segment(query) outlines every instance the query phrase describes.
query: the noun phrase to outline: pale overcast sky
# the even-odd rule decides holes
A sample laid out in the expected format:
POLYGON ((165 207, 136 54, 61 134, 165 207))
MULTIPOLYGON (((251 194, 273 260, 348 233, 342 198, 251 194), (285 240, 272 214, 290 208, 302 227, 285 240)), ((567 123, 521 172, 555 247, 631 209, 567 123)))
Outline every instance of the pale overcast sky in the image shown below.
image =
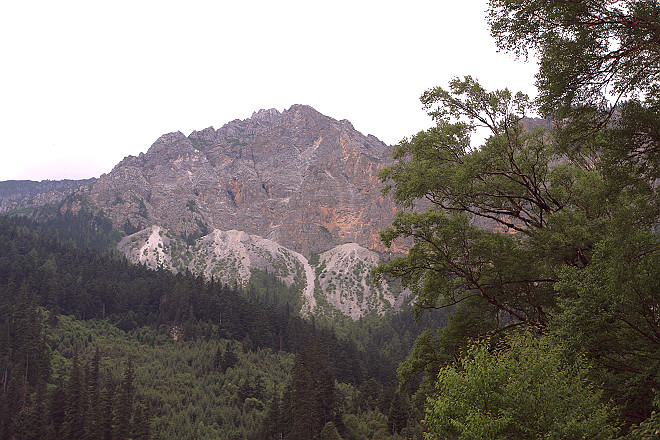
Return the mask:
POLYGON ((191 131, 250 117, 252 112, 265 108, 287 109, 294 104, 306 104, 335 119, 349 119, 358 130, 392 144, 432 124, 418 101, 424 90, 437 85, 445 86, 452 77, 471 74, 489 88, 508 88, 534 95, 534 64, 517 61, 509 54, 497 53, 485 21, 486 0, 444 1, 385 1, 337 0, 326 2, 278 0, 262 1, 95 1, 4 1, 0 3, 0 180, 21 179, 33 180, 98 177, 126 156, 145 152, 161 134, 179 130, 188 135, 191 131))

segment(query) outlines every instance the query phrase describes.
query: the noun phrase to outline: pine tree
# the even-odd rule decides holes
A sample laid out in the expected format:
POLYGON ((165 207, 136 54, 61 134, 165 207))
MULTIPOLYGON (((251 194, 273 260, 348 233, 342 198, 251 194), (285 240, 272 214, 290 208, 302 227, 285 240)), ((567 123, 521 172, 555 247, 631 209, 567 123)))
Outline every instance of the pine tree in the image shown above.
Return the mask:
POLYGON ((67 398, 64 385, 60 379, 56 384, 50 396, 49 407, 48 414, 49 412, 50 423, 52 426, 52 439, 59 439, 64 437, 64 425, 66 418, 67 398))
POLYGON ((259 437, 260 440, 266 440, 282 438, 284 430, 282 423, 282 400, 277 389, 274 393, 267 410, 266 416, 263 422, 261 431, 259 437))
POLYGON ((71 440, 77 440, 84 439, 86 425, 87 395, 85 391, 81 368, 80 368, 77 351, 74 355, 73 362, 67 385, 67 389, 66 396, 67 400, 64 426, 65 437, 71 440))
POLYGON ((233 348, 228 345, 223 355, 222 362, 222 369, 223 374, 229 368, 234 367, 238 361, 238 358, 233 348))
POLYGON ((133 440, 150 440, 150 424, 151 420, 150 417, 150 413, 147 407, 142 403, 138 403, 136 406, 134 415, 133 436, 132 435, 133 440))
POLYGON ((410 405, 405 395, 401 392, 397 392, 394 397, 391 404, 388 417, 388 426, 391 433, 400 433, 402 429, 406 427, 410 408, 410 405))
POLYGON ((86 438, 89 440, 96 440, 102 438, 102 426, 101 422, 102 418, 101 409, 100 371, 100 355, 98 345, 90 364, 87 376, 87 384, 89 399, 89 414, 86 433, 86 438))
POLYGON ((134 387, 134 375, 132 362, 130 359, 127 363, 122 383, 117 398, 116 419, 115 440, 129 440, 131 431, 131 418, 133 411, 134 387))
POLYGON ((323 440, 342 440, 342 439, 336 427, 333 422, 328 422, 324 427, 321 432, 320 439, 323 440))
POLYGON ((114 424, 114 413, 115 389, 113 383, 107 383, 101 393, 100 420, 101 437, 98 437, 103 440, 113 440, 114 424))
POLYGON ((301 438, 318 439, 322 429, 327 423, 336 421, 334 409, 336 401, 336 396, 334 380, 334 374, 329 363, 328 353, 320 349, 318 340, 309 336, 296 355, 292 375, 290 389, 291 431, 286 438, 295 439, 301 438))
POLYGON ((26 422, 24 431, 15 437, 28 440, 40 440, 48 438, 49 434, 48 414, 47 413, 45 399, 45 385, 43 385, 31 395, 29 409, 24 412, 24 419, 26 422))
POLYGON ((321 427, 319 412, 319 408, 315 398, 314 383, 311 372, 299 363, 293 367, 291 387, 292 387, 291 401, 292 413, 292 422, 291 431, 286 439, 318 439, 321 427))
POLYGON ((223 355, 222 350, 218 347, 213 358, 213 366, 216 370, 220 368, 223 362, 223 355))

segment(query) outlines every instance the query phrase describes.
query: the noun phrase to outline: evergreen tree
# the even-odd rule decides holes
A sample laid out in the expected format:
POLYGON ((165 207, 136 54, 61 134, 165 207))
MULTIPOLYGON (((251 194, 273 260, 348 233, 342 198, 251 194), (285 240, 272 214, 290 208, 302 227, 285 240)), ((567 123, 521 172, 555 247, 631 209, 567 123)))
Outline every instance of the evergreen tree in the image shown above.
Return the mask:
POLYGON ((326 424, 335 420, 335 411, 336 395, 334 379, 334 375, 327 356, 319 347, 319 342, 310 335, 306 343, 301 346, 296 356, 291 375, 290 392, 290 402, 286 402, 291 413, 291 429, 286 438, 291 439, 304 438, 315 439, 319 438, 321 430, 326 424))
POLYGON ((234 367, 238 361, 238 358, 235 352, 233 346, 232 348, 229 343, 223 354, 222 361, 222 368, 223 374, 229 368, 234 367))
POLYGON ((45 385, 43 385, 32 394, 32 403, 28 415, 28 429, 25 436, 25 440, 41 440, 49 438, 51 433, 48 418, 46 399, 45 385))
POLYGON ((219 346, 218 346, 215 352, 213 359, 213 366, 216 370, 220 368, 223 364, 223 353, 219 346))
POLYGON ((298 439, 318 439, 322 427, 318 402, 316 400, 313 377, 311 372, 299 362, 293 367, 291 386, 292 390, 291 397, 290 410, 292 414, 292 423, 290 432, 286 438, 291 440, 298 439))
POLYGON ((402 392, 396 392, 391 404, 388 416, 388 427, 391 433, 399 433, 406 427, 410 410, 410 403, 408 400, 406 395, 402 392))
POLYGON ((89 414, 86 433, 86 438, 90 440, 100 439, 102 437, 101 420, 101 400, 100 377, 100 354, 98 345, 90 362, 86 377, 89 400, 89 414))
POLYGON ((66 417, 67 401, 67 397, 64 386, 61 379, 55 383, 55 386, 50 395, 49 406, 48 412, 52 429, 52 438, 57 439, 64 438, 64 432, 66 417))
POLYGON ((114 411, 115 407, 115 388, 113 383, 106 383, 104 388, 101 393, 100 420, 100 427, 102 435, 99 438, 103 440, 113 440, 115 424, 115 415, 114 411))
POLYGON ((342 440, 342 439, 336 427, 333 422, 328 422, 323 428, 320 435, 320 440, 342 440))
POLYGON ((133 431, 132 440, 150 440, 150 427, 151 419, 149 411, 147 407, 142 403, 138 403, 136 406, 135 411, 133 431))
POLYGON ((87 394, 85 389, 82 371, 79 364, 78 354, 77 351, 74 355, 73 361, 67 384, 66 396, 67 400, 64 427, 65 437, 71 440, 80 440, 85 438, 87 410, 87 394))
POLYGON ((134 374, 132 361, 129 359, 127 363, 117 399, 115 432, 113 436, 115 440, 129 440, 131 432, 135 388, 134 387, 134 374))
POLYGON ((282 400, 279 392, 275 390, 272 398, 267 409, 266 415, 261 428, 259 436, 260 440, 282 439, 285 428, 282 422, 282 400))

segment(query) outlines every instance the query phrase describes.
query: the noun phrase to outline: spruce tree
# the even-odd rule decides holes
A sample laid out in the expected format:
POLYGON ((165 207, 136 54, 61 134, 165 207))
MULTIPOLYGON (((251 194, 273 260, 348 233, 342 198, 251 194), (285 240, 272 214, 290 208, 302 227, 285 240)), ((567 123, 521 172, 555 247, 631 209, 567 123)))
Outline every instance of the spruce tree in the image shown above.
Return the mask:
POLYGON ((67 397, 64 385, 61 379, 56 382, 55 387, 50 395, 49 406, 48 412, 52 431, 52 439, 59 439, 64 437, 64 424, 66 419, 67 397))
POLYGON ((124 375, 117 398, 116 419, 115 440, 129 440, 131 431, 131 419, 133 411, 134 387, 134 374, 132 361, 130 359, 127 363, 124 375))
POLYGON ((275 390, 272 398, 269 404, 259 437, 260 440, 267 440, 280 438, 283 436, 284 428, 282 422, 282 400, 279 392, 275 390))
POLYGON ((330 365, 328 355, 320 348, 317 340, 309 336, 296 355, 292 375, 290 387, 291 432, 286 438, 295 439, 302 438, 315 439, 319 438, 321 430, 327 423, 335 421, 335 410, 336 396, 334 380, 334 374, 330 365))
POLYGON ((115 386, 111 383, 107 383, 101 393, 100 420, 101 437, 98 437, 103 440, 113 440, 114 427, 115 391, 115 386))
POLYGON ((86 434, 86 438, 90 440, 96 440, 102 438, 102 427, 101 422, 102 418, 101 411, 100 369, 100 355, 98 345, 90 364, 87 376, 87 384, 89 399, 89 413, 86 434))
POLYGON ((388 417, 388 426, 391 433, 400 433, 402 429, 406 427, 410 405, 406 396, 401 392, 397 392, 394 397, 391 404, 388 417))
POLYGON ((134 415, 133 433, 132 438, 134 440, 150 440, 150 413, 146 405, 140 402, 136 405, 134 415))
POLYGON ((77 440, 84 439, 86 424, 86 403, 87 395, 85 391, 82 372, 79 363, 77 351, 74 355, 73 362, 67 385, 67 389, 66 396, 67 400, 64 427, 65 437, 71 440, 77 440))

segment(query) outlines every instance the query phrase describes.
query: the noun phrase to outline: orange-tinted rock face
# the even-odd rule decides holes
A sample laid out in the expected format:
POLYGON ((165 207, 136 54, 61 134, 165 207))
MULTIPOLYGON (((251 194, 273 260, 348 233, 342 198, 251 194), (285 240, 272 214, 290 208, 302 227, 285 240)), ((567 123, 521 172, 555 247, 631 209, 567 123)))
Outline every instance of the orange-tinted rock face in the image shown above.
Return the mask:
POLYGON ((222 230, 236 229, 266 237, 294 250, 306 253, 324 251, 342 243, 355 242, 370 249, 383 250, 378 232, 391 224, 395 210, 392 201, 381 194, 382 185, 377 176, 378 170, 391 163, 391 148, 372 136, 365 136, 355 130, 348 121, 338 121, 320 114, 310 107, 297 105, 281 113, 275 110, 259 111, 247 120, 230 122, 218 130, 210 128, 185 136, 179 132, 163 135, 143 156, 126 158, 108 174, 101 177, 93 187, 90 196, 119 226, 128 221, 138 228, 157 223, 182 235, 199 235, 216 228, 222 230))

